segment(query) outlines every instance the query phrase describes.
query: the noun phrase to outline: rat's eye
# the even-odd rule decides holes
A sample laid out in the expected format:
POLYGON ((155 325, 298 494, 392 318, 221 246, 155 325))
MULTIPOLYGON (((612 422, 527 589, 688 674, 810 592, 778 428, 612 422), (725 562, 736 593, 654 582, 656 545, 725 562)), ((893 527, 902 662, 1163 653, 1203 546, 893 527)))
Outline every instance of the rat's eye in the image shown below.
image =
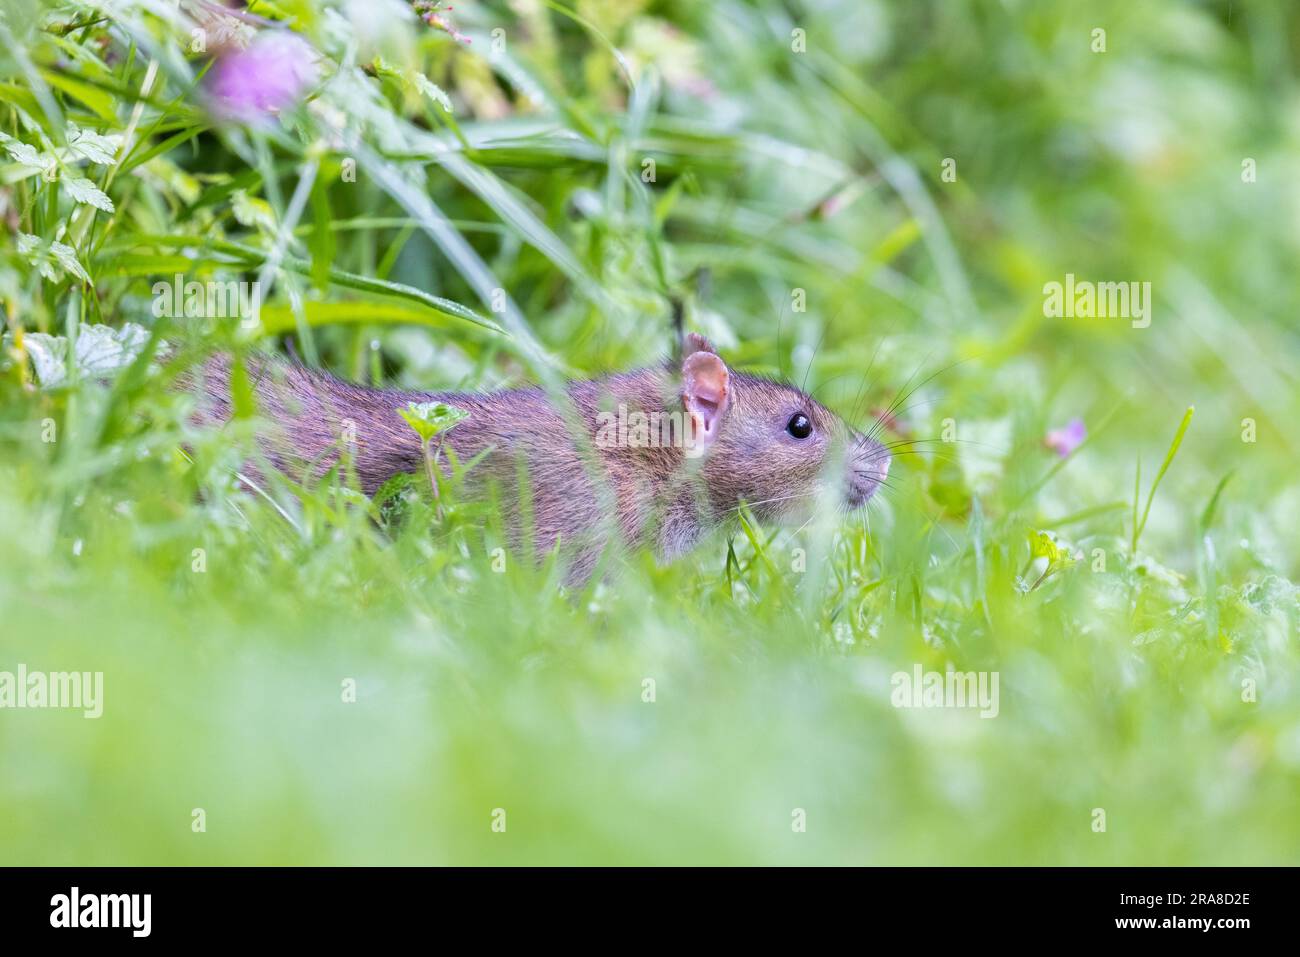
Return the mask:
POLYGON ((808 417, 801 412, 793 415, 787 424, 786 429, 789 434, 798 439, 804 439, 811 435, 813 428, 812 424, 808 417))

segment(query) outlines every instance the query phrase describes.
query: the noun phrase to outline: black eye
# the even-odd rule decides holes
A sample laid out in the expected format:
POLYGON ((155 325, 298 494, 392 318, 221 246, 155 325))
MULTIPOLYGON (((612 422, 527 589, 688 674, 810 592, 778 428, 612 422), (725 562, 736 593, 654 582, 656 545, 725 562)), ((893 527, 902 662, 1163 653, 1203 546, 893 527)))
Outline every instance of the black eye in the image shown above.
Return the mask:
POLYGON ((793 415, 787 424, 786 429, 790 435, 797 439, 806 439, 813 431, 812 423, 806 415, 801 412, 793 415))

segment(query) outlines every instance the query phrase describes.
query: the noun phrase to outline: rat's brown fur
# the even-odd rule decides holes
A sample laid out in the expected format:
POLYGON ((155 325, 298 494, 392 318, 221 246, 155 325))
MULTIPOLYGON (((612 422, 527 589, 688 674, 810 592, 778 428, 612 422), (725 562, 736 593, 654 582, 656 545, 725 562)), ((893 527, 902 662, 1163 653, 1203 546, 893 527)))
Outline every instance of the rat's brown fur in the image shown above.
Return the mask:
MULTIPOLYGON (((472 497, 498 485, 516 547, 531 537, 540 555, 563 543, 570 582, 586 581, 613 532, 630 548, 652 546, 663 560, 679 557, 748 502, 759 520, 776 521, 806 515, 824 490, 831 487, 850 506, 862 505, 884 479, 890 457, 883 446, 851 431, 835 414, 799 390, 769 380, 728 370, 705 339, 691 334, 682 361, 569 384, 566 391, 584 435, 576 442, 563 415, 542 389, 530 388, 483 394, 414 392, 365 388, 301 366, 263 360, 249 367, 261 413, 273 425, 262 445, 273 466, 297 479, 317 478, 338 464, 347 434, 356 433, 351 459, 362 490, 371 495, 396 473, 422 471, 424 461, 418 437, 396 410, 412 402, 445 402, 470 414, 442 437, 462 464, 479 459, 466 473, 464 488, 472 497), (686 426, 663 432, 671 441, 639 448, 636 442, 609 441, 606 427, 621 404, 627 412, 658 413, 686 426), (797 440, 785 426, 800 411, 812 421, 812 435, 797 440), (688 454, 679 440, 705 434, 701 455, 688 454), (528 496, 521 495, 520 476, 526 476, 528 496), (702 420, 714 423, 709 435, 702 420)), ((217 424, 230 419, 230 359, 218 355, 189 380, 189 388, 201 396, 200 419, 217 424)))

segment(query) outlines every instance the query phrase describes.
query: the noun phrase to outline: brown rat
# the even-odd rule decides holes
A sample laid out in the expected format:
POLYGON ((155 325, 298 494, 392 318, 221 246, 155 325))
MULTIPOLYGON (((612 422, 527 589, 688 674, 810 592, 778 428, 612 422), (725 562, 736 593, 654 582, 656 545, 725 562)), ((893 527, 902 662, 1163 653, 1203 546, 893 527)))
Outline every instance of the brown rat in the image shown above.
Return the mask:
MULTIPOLYGON (((688 334, 679 360, 602 378, 567 383, 570 419, 541 388, 529 388, 488 393, 424 393, 362 387, 304 367, 268 361, 249 369, 262 415, 272 424, 262 443, 272 464, 294 478, 318 477, 336 465, 347 446, 362 490, 371 495, 394 474, 424 470, 420 439, 396 410, 412 402, 444 402, 470 414, 441 437, 461 464, 475 462, 464 475, 463 495, 481 495, 497 484, 515 546, 532 539, 540 555, 561 542, 568 562, 567 581, 585 582, 614 533, 629 547, 653 547, 662 560, 674 559, 735 516, 742 501, 765 523, 804 519, 828 493, 847 507, 862 506, 886 478, 891 456, 881 444, 849 428, 839 417, 796 387, 730 370, 704 337, 688 334), (577 440, 567 422, 578 424, 577 440)), ((202 396, 200 419, 222 423, 230 417, 229 359, 218 355, 188 385, 202 396)))

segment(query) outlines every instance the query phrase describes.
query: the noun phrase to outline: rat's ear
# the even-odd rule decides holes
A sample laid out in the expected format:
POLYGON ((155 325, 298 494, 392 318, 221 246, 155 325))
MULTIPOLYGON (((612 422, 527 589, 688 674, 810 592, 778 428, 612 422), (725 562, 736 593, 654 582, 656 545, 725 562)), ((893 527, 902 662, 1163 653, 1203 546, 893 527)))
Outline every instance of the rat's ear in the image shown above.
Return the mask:
POLYGON ((708 445, 715 439, 731 401, 730 373, 725 364, 702 337, 692 334, 687 337, 688 350, 693 346, 692 339, 698 340, 704 347, 690 350, 682 364, 682 399, 684 407, 692 422, 691 441, 698 446, 708 445))

